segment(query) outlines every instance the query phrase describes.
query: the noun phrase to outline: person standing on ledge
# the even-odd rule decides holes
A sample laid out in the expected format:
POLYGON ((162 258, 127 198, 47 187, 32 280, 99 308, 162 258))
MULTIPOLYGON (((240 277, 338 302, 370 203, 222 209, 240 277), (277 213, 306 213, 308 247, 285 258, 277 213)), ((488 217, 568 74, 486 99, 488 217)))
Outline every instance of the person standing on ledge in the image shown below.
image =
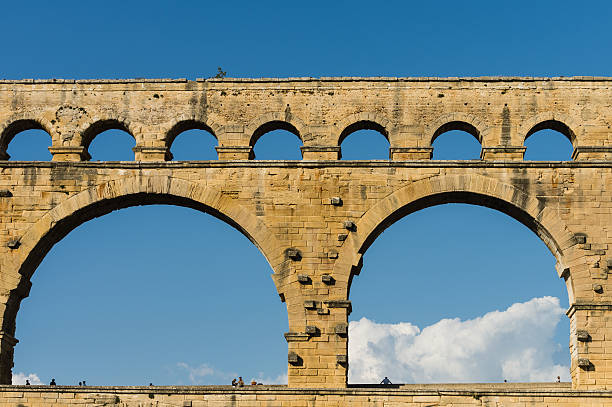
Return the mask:
POLYGON ((385 376, 383 380, 382 380, 380 384, 387 385, 389 385, 393 383, 388 379, 389 378, 385 376))
POLYGON ((56 383, 54 378, 52 378, 50 384, 50 386, 56 386, 56 383))
POLYGON ((25 385, 28 386, 30 385, 30 383, 28 379, 26 379, 25 385))

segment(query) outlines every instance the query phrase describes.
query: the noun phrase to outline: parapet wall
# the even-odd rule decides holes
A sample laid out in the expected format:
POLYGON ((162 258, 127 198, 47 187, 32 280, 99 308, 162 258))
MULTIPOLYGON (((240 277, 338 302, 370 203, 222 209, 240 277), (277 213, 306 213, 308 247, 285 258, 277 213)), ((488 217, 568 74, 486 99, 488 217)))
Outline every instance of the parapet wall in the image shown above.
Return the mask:
POLYGON ((548 384, 524 384, 417 385, 356 387, 345 389, 317 389, 289 388, 285 386, 247 386, 239 389, 228 386, 159 387, 88 387, 0 386, 0 407, 78 406, 165 407, 175 406, 180 407, 310 407, 345 406, 356 407, 375 406, 379 407, 494 406, 549 407, 607 406, 612 405, 612 392, 571 390, 570 383, 548 384))

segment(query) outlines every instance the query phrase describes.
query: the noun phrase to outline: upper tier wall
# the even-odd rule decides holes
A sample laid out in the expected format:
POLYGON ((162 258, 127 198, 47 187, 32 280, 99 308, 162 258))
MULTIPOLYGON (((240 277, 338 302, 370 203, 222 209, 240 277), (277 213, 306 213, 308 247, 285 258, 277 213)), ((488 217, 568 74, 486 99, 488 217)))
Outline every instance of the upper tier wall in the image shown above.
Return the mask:
POLYGON ((433 139, 445 131, 459 129, 472 133, 482 143, 482 158, 486 160, 519 160, 523 158, 525 138, 535 131, 548 128, 561 131, 574 145, 574 160, 611 159, 612 149, 609 145, 612 120, 612 78, 579 77, 569 78, 361 78, 215 79, 188 81, 184 79, 74 80, 42 80, 0 81, 0 158, 7 159, 6 147, 19 131, 41 127, 51 135, 54 160, 73 161, 89 159, 87 148, 95 136, 103 131, 114 128, 126 130, 136 138, 135 159, 139 161, 171 160, 170 147, 175 137, 183 131, 195 128, 208 129, 218 140, 219 159, 253 159, 252 147, 260 136, 271 130, 286 129, 298 135, 303 142, 303 159, 339 159, 341 141, 351 132, 362 129, 374 129, 384 134, 390 142, 390 158, 397 160, 430 159, 433 139))

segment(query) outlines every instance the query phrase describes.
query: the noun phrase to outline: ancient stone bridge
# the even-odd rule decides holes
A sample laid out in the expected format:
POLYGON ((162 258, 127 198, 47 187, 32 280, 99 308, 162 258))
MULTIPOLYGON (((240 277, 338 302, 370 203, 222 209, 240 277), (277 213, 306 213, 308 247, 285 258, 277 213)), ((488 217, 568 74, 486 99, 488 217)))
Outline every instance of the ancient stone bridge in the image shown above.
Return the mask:
POLYGON ((568 334, 573 389, 584 391, 612 389, 612 286, 608 278, 612 265, 612 240, 612 160, 612 78, 575 77, 571 78, 336 78, 164 80, 42 80, 0 81, 0 174, 0 383, 11 383, 16 315, 22 300, 29 295, 31 276, 52 246, 78 225, 116 209, 143 204, 168 204, 186 206, 212 214, 239 229, 260 249, 270 263, 280 299, 286 303, 290 331, 285 334, 288 344, 289 388, 346 388, 347 377, 347 325, 351 307, 349 294, 352 278, 359 273, 364 252, 384 229, 405 215, 426 207, 451 202, 481 205, 496 209, 517 219, 536 233, 556 257, 558 275, 565 280, 569 294, 571 329, 568 334), (553 129, 565 134, 574 146, 572 162, 523 162, 525 138, 542 129, 553 129), (377 130, 390 141, 389 161, 342 161, 340 144, 345 137, 360 129, 377 130), (188 129, 206 129, 218 139, 218 161, 171 161, 170 146, 177 135, 188 129), (443 132, 460 129, 469 132, 483 145, 480 161, 432 161, 432 141, 443 132), (123 129, 136 140, 134 162, 89 162, 88 146, 99 133, 109 129, 123 129), (301 139, 303 161, 253 161, 253 146, 262 135, 276 129, 288 130, 301 139), (10 162, 6 148, 16 134, 26 129, 43 129, 51 135, 53 162, 10 162))

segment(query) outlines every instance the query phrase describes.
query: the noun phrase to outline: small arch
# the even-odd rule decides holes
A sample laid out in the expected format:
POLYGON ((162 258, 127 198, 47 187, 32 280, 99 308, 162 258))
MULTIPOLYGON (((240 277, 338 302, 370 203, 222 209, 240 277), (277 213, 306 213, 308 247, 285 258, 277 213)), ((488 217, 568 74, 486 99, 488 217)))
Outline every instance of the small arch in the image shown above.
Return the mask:
POLYGON ((389 141, 389 133, 385 126, 382 125, 377 122, 370 120, 361 120, 346 126, 341 133, 338 141, 339 145, 351 134, 358 131, 363 130, 372 130, 377 132, 383 135, 389 141))
POLYGON ((431 144, 433 148, 433 159, 449 159, 454 160, 479 159, 482 147, 481 142, 482 139, 480 133, 476 127, 470 123, 459 121, 451 121, 440 126, 432 135, 431 144), (470 139, 470 135, 474 137, 475 141, 470 139))
POLYGON ((520 126, 519 133, 523 135, 525 140, 535 133, 542 130, 553 130, 558 132, 567 137, 574 147, 577 145, 577 138, 579 133, 580 127, 578 123, 572 117, 562 113, 554 112, 542 112, 524 121, 520 126))
POLYGON ((389 133, 385 127, 376 122, 367 120, 362 120, 346 127, 340 135, 339 140, 340 145, 343 149, 342 154, 343 158, 348 159, 389 159, 389 133), (348 145, 352 139, 353 143, 348 145), (381 136, 385 141, 380 140, 381 136), (345 141, 349 138, 349 142, 345 141))
POLYGON ((47 133, 51 138, 51 133, 48 126, 45 126, 42 121, 36 119, 26 118, 20 118, 12 121, 1 130, 0 137, 0 159, 7 159, 11 156, 8 155, 8 146, 17 134, 30 130, 41 130, 47 133))
POLYGON ((266 159, 298 160, 301 159, 301 154, 299 149, 302 144, 302 139, 298 129, 290 123, 283 121, 272 121, 264 124, 256 129, 251 138, 251 145, 253 148, 255 158, 266 159), (298 140, 286 137, 287 133, 295 135, 298 140), (266 134, 266 140, 263 140, 263 145, 260 139, 266 134), (262 154, 262 149, 265 150, 265 154, 262 154))
POLYGON ((286 121, 276 120, 272 120, 274 121, 267 122, 259 126, 253 133, 250 140, 249 145, 254 146, 261 137, 265 134, 274 131, 278 130, 282 130, 287 131, 293 134, 301 140, 299 141, 303 141, 299 131, 294 125, 286 121))
POLYGON ((447 132, 452 131, 460 131, 465 132, 471 135, 480 143, 482 143, 482 139, 480 131, 472 124, 464 121, 460 121, 451 121, 443 124, 436 129, 433 134, 431 140, 431 145, 433 145, 434 141, 441 135, 447 132))
POLYGON ((178 122, 173 125, 167 132, 165 138, 166 144, 168 148, 171 148, 172 144, 178 135, 186 131, 193 130, 202 130, 207 132, 214 136, 217 140, 218 137, 212 127, 207 124, 203 121, 195 119, 186 119, 178 122))
MULTIPOLYGON (((106 156, 106 151, 112 150, 115 151, 123 150, 133 148, 136 141, 136 138, 125 122, 117 119, 102 119, 104 120, 99 120, 90 125, 83 133, 81 142, 90 156, 94 159, 100 159, 100 154, 98 153, 89 151, 92 143, 97 137, 103 134, 117 136, 117 135, 126 134, 130 136, 134 141, 133 145, 130 141, 118 144, 119 145, 106 148, 102 148, 103 155, 106 156)), ((134 158, 131 152, 121 159, 117 160, 113 158, 111 161, 132 161, 134 158)), ((102 161, 109 161, 109 159, 105 157, 102 161)))
POLYGON ((217 157, 214 147, 218 144, 218 139, 213 129, 205 123, 201 121, 193 119, 178 121, 166 134, 165 140, 167 146, 170 151, 174 148, 172 154, 174 159, 185 160, 215 160, 217 157), (181 145, 175 147, 174 143, 179 136, 186 139, 188 148, 181 148, 181 145))
POLYGON ((567 126, 560 122, 552 123, 542 122, 535 126, 528 132, 524 143, 525 149, 524 160, 529 161, 570 161, 574 150, 572 141, 575 137, 567 126))
POLYGON ((525 136, 525 140, 526 140, 535 133, 544 130, 552 130, 562 134, 574 145, 576 139, 576 135, 569 126, 562 122, 554 119, 542 121, 532 126, 527 132, 525 136))
POLYGON ((82 134, 81 143, 87 150, 94 138, 100 134, 109 130, 120 130, 125 132, 132 136, 135 139, 134 135, 129 128, 129 125, 125 122, 121 120, 117 119, 104 119, 93 122, 82 134))

